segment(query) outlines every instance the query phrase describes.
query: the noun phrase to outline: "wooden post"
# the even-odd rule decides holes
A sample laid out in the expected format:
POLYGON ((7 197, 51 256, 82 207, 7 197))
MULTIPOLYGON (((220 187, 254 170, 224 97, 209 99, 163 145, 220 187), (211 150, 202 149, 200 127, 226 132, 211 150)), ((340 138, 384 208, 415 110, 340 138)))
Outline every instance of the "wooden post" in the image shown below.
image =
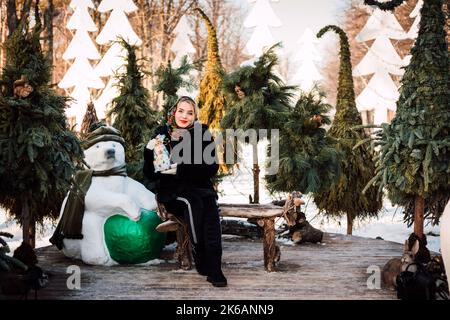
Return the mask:
POLYGON ((266 271, 271 272, 275 271, 275 261, 279 261, 279 249, 277 246, 275 239, 275 225, 274 218, 265 218, 260 221, 263 223, 264 232, 263 237, 264 262, 266 271))
POLYGON ((347 235, 352 235, 353 224, 353 220, 354 220, 352 216, 348 213, 347 214, 347 235))
POLYGON ((253 167, 253 175, 254 189, 254 193, 253 202, 251 203, 258 204, 259 204, 259 175, 260 171, 259 166, 256 162, 253 167))
POLYGON ((418 195, 415 198, 415 206, 414 215, 415 213, 414 220, 414 233, 418 238, 423 239, 424 221, 424 199, 422 196, 418 195))
POLYGON ((256 140, 256 144, 253 144, 253 170, 252 168, 253 173, 254 193, 253 199, 252 203, 257 204, 259 204, 259 174, 260 172, 258 154, 258 144, 256 140))

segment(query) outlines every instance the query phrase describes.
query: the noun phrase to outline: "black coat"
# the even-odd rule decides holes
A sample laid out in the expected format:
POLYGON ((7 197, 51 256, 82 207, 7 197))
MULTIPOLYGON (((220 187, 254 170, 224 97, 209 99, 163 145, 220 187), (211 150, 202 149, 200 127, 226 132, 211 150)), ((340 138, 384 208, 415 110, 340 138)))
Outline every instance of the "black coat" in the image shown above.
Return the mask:
MULTIPOLYGON (((212 179, 217 173, 219 167, 217 161, 211 164, 207 164, 201 156, 201 164, 194 164, 195 139, 194 141, 194 128, 188 129, 191 139, 191 156, 190 162, 186 163, 180 162, 177 166, 177 171, 175 175, 167 174, 162 174, 154 171, 154 151, 146 148, 144 150, 144 174, 154 185, 153 193, 156 193, 158 201, 163 203, 172 201, 179 195, 191 193, 202 193, 206 195, 216 194, 213 186, 212 179)), ((167 138, 168 144, 166 147, 170 153, 173 148, 181 141, 171 141, 167 126, 159 126, 154 133, 152 139, 158 135, 163 135, 167 138)), ((211 136, 211 141, 202 141, 202 156, 206 147, 211 143, 215 143, 211 136)), ((202 135, 208 130, 208 126, 202 124, 201 129, 202 135)), ((215 146, 211 155, 216 158, 215 146)))

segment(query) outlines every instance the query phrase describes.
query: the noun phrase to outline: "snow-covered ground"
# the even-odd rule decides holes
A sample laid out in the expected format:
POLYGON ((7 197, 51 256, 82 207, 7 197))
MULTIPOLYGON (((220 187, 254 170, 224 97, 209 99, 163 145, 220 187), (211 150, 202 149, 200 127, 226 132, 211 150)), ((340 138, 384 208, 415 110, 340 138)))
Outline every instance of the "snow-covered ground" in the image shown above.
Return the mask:
MULTIPOLYGON (((402 222, 403 214, 401 207, 393 207, 389 201, 385 200, 383 209, 380 213, 378 219, 372 219, 360 222, 356 221, 354 225, 353 235, 372 238, 380 237, 386 240, 403 243, 412 232, 412 228, 409 228, 402 222)), ((220 197, 219 202, 224 203, 248 203, 249 199, 249 195, 253 195, 252 165, 251 148, 245 148, 243 153, 246 160, 235 173, 232 177, 228 177, 223 180, 220 186, 220 197)), ((308 197, 305 197, 306 204, 303 208, 309 222, 314 226, 326 232, 337 233, 346 233, 346 217, 339 220, 331 220, 317 214, 317 209, 312 199, 308 197)), ((9 244, 12 252, 20 244, 22 236, 20 227, 13 221, 7 218, 4 210, 0 208, 0 231, 5 231, 13 234, 15 238, 9 239, 5 239, 9 244)), ((425 233, 427 234, 428 248, 435 252, 440 252, 440 233, 439 226, 435 226, 425 225, 425 233)), ((37 247, 50 245, 48 240, 51 236, 56 225, 48 220, 43 227, 38 227, 36 241, 37 247)), ((264 185, 264 169, 261 165, 260 198, 260 203, 269 203, 274 199, 268 192, 264 185)), ((264 156, 264 145, 260 145, 258 149, 260 150, 259 154, 264 156)), ((284 195, 280 195, 276 198, 280 198, 284 195)))

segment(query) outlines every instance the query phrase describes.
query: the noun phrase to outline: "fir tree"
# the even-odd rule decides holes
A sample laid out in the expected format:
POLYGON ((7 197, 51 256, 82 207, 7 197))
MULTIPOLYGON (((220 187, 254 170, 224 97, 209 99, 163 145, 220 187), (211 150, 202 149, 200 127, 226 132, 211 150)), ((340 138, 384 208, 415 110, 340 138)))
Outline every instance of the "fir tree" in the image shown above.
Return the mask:
POLYGON ((223 67, 219 55, 219 49, 216 31, 210 20, 204 12, 200 8, 194 9, 200 14, 207 28, 208 33, 207 48, 207 62, 205 71, 200 84, 198 100, 198 104, 200 111, 199 120, 203 123, 208 125, 212 129, 220 130, 220 122, 224 115, 226 110, 226 99, 224 94, 221 89, 221 80, 224 73, 223 67))
POLYGON ((337 140, 336 148, 343 153, 343 160, 341 164, 341 173, 338 183, 331 186, 327 190, 314 194, 315 203, 319 209, 329 215, 340 216, 346 213, 347 219, 347 234, 352 234, 353 219, 371 216, 376 216, 382 205, 381 196, 373 186, 363 194, 363 189, 374 175, 375 171, 375 164, 373 160, 373 155, 368 146, 361 144, 356 147, 357 142, 367 138, 363 128, 354 129, 355 126, 362 125, 362 119, 356 107, 348 39, 344 31, 336 26, 326 26, 319 31, 318 38, 330 30, 336 32, 340 38, 340 65, 338 90, 335 117, 328 134, 337 140))
POLYGON ((193 80, 189 78, 186 81, 185 77, 193 70, 194 66, 188 62, 188 57, 184 56, 181 61, 179 68, 173 68, 171 62, 169 61, 166 67, 162 66, 159 67, 156 73, 157 78, 157 82, 154 89, 158 92, 162 92, 164 101, 162 113, 165 118, 169 111, 174 105, 178 99, 177 93, 180 88, 185 88, 189 91, 194 89, 193 80))
POLYGON ((26 271, 27 267, 23 262, 15 258, 8 255, 10 253, 10 249, 6 241, 1 237, 13 238, 13 235, 5 232, 0 232, 0 276, 6 272, 13 271, 17 272, 17 270, 26 271))
POLYGON ((51 74, 51 64, 42 52, 40 44, 40 24, 30 31, 27 25, 21 24, 9 39, 4 43, 7 55, 7 63, 0 80, 1 91, 0 104, 0 204, 8 210, 23 227, 23 241, 34 247, 35 241, 35 222, 42 223, 45 217, 56 218, 59 213, 61 204, 70 184, 71 177, 75 169, 74 162, 82 160, 82 151, 77 138, 68 128, 64 112, 67 105, 67 98, 56 94, 50 86, 51 74))
POLYGON ((279 161, 279 169, 277 174, 265 177, 270 192, 288 192, 299 191, 305 194, 312 192, 317 193, 327 188, 339 179, 341 154, 334 148, 336 141, 327 135, 322 125, 331 123, 330 118, 326 115, 332 107, 323 102, 324 94, 316 88, 309 92, 302 92, 296 104, 288 113, 280 132, 279 161))
MULTIPOLYGON (((274 68, 278 62, 278 58, 274 51, 277 46, 276 44, 266 52, 255 62, 254 66, 244 66, 232 73, 224 77, 223 86, 229 97, 230 107, 228 112, 221 121, 221 127, 229 129, 241 129, 244 131, 251 129, 257 130, 260 129, 280 129, 284 124, 285 115, 289 108, 290 99, 292 95, 291 91, 296 87, 289 86, 285 86, 281 79, 274 73, 274 68)), ((260 169, 258 163, 257 145, 254 145, 253 160, 254 195, 253 200, 254 203, 259 203, 259 175, 260 169)), ((258 135, 256 143, 260 138, 258 135)))
POLYGON ((80 133, 82 137, 88 133, 88 132, 92 131, 91 126, 99 121, 96 112, 93 102, 89 102, 87 106, 87 109, 82 121, 80 133))
POLYGON ((384 125, 380 137, 381 152, 377 168, 377 174, 368 186, 374 183, 378 184, 380 189, 386 186, 390 200, 394 203, 405 206, 405 220, 414 222, 414 232, 417 237, 423 238, 424 211, 427 209, 431 218, 437 222, 450 195, 450 114, 449 105, 450 97, 449 56, 444 28, 445 22, 442 6, 442 0, 426 0, 421 10, 421 20, 418 37, 411 51, 412 58, 403 76, 396 116, 390 125, 384 125))
POLYGON ((122 136, 126 143, 126 162, 130 164, 139 160, 142 156, 142 145, 156 126, 156 112, 152 110, 149 104, 149 95, 147 89, 142 85, 143 77, 143 72, 136 56, 136 47, 129 44, 123 38, 119 42, 127 50, 126 65, 126 71, 118 76, 118 86, 121 94, 113 100, 112 107, 106 116, 114 118, 113 128, 114 127, 121 131, 122 136))

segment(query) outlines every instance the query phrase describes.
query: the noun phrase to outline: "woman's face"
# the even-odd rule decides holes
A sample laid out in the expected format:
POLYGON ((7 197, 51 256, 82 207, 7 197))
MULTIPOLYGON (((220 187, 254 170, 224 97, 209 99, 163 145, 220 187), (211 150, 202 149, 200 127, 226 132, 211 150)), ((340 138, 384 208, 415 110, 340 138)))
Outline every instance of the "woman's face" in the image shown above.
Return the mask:
POLYGON ((189 103, 185 101, 183 101, 178 104, 175 114, 175 119, 176 125, 180 128, 185 128, 189 126, 193 123, 195 119, 195 115, 194 106, 189 103))

